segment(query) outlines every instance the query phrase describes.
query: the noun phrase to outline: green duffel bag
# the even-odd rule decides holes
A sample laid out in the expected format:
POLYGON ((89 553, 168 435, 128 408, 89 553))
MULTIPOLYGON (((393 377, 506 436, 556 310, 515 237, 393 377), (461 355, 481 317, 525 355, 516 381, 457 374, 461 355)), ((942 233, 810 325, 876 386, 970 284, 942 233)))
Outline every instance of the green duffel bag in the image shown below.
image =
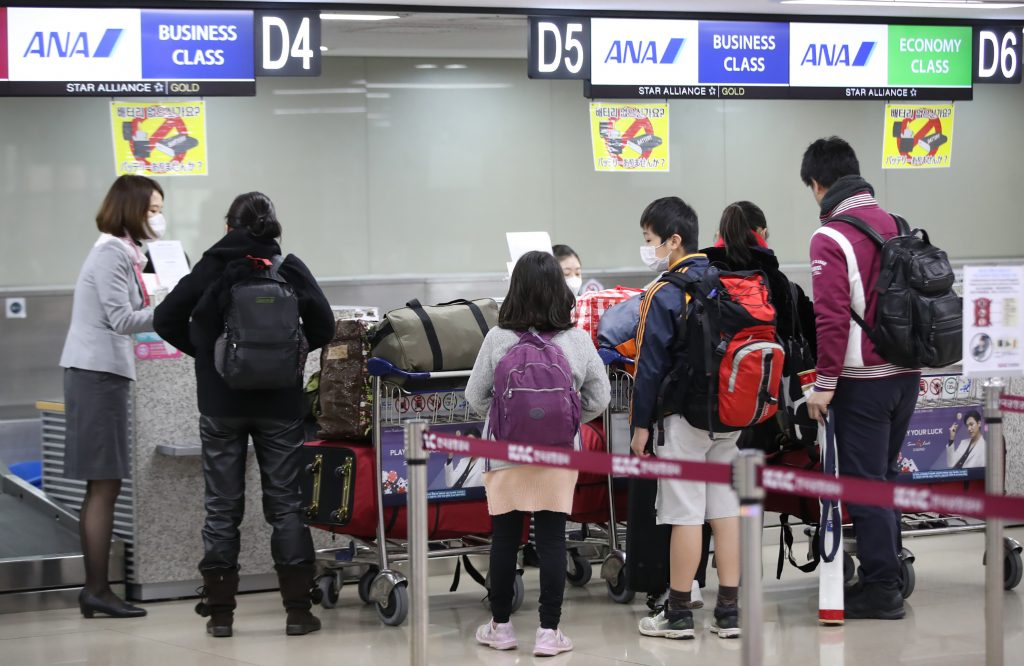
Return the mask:
POLYGON ((479 299, 472 301, 461 299, 450 302, 426 307, 417 300, 408 301, 407 307, 389 311, 370 336, 373 356, 385 359, 400 369, 411 372, 434 372, 472 369, 486 333, 497 324, 498 307, 494 299, 479 299))

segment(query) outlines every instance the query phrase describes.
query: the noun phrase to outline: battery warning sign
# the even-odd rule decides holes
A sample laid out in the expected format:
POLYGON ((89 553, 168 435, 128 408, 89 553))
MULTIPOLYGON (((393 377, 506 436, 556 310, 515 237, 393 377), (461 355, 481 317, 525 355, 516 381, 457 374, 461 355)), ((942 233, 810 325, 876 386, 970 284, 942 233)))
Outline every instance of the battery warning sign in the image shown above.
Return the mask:
POLYGON ((669 112, 667 104, 594 103, 590 105, 592 145, 595 170, 599 172, 669 172, 669 112))
POLYGON ((886 106, 883 140, 883 169, 908 169, 947 168, 951 166, 954 115, 954 104, 915 105, 892 104, 886 106))
POLYGON ((111 113, 116 171, 117 175, 130 174, 153 176, 199 176, 208 174, 207 149, 204 101, 175 103, 133 102, 111 102, 111 113))

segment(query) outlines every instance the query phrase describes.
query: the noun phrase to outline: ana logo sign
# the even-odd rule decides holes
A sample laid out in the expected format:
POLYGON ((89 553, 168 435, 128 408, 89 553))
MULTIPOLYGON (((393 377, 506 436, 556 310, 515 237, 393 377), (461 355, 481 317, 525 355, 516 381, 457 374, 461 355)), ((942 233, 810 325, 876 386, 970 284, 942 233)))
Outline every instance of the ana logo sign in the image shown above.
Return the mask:
POLYGON ((43 9, 14 7, 7 10, 9 71, 11 81, 131 81, 141 79, 141 35, 139 10, 123 9, 43 9))
POLYGON ((834 67, 838 66, 861 67, 866 66, 878 42, 865 41, 860 44, 851 59, 851 44, 822 43, 818 44, 812 43, 808 45, 807 50, 800 64, 801 66, 810 65, 816 67, 834 67))
POLYGON ((78 56, 88 58, 107 58, 111 56, 123 33, 124 29, 109 28, 103 32, 94 50, 90 51, 89 42, 89 32, 81 31, 76 33, 68 32, 53 32, 45 33, 39 30, 33 34, 22 57, 37 56, 41 58, 70 58, 78 56))
POLYGON ((637 19, 596 19, 591 19, 590 41, 594 59, 591 65, 591 82, 596 85, 695 85, 698 81, 698 22, 692 21, 637 19))
POLYGON ((790 40, 791 85, 799 86, 830 87, 840 86, 883 87, 888 84, 888 29, 886 25, 824 24, 792 23, 790 27, 790 40))
POLYGON ((613 41, 604 60, 605 63, 613 62, 621 64, 627 63, 638 64, 646 63, 653 64, 675 64, 679 57, 680 52, 685 42, 685 38, 670 38, 660 52, 660 58, 658 42, 653 40, 642 41, 617 40, 613 41))

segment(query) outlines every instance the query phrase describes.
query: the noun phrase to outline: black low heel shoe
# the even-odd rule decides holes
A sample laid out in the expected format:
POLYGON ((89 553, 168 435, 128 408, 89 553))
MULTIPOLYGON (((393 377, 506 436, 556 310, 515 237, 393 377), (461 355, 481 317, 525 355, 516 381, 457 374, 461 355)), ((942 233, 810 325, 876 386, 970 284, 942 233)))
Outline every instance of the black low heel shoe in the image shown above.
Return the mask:
POLYGON ((112 600, 101 599, 83 590, 79 596, 79 601, 81 613, 85 618, 93 618, 97 612, 113 618, 127 618, 142 617, 148 615, 146 610, 130 604, 111 593, 112 600))

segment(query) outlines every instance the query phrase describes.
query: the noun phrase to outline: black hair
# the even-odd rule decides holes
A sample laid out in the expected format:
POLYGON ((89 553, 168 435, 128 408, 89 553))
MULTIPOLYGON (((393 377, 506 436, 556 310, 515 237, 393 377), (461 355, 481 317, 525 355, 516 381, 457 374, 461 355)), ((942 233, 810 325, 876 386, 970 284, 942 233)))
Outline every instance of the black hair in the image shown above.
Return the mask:
POLYGON ((698 248, 699 227, 697 214, 688 204, 678 197, 665 197, 654 201, 647 206, 641 215, 640 224, 641 228, 657 235, 663 242, 678 234, 682 240, 684 250, 690 253, 695 252, 698 248))
POLYGON ((731 263, 739 265, 748 265, 752 259, 751 246, 753 241, 751 234, 762 228, 767 228, 766 218, 762 210, 756 205, 748 201, 740 201, 730 204, 723 212, 719 229, 719 235, 724 243, 727 255, 731 263))
POLYGON ((237 196, 232 203, 225 218, 229 229, 244 229, 252 237, 263 240, 271 240, 279 238, 282 233, 282 227, 276 216, 276 211, 272 202, 264 193, 254 191, 237 196))
POLYGON ((837 136, 819 139, 811 144, 805 151, 801 166, 800 175, 801 179, 806 186, 810 186, 812 179, 825 188, 830 188, 839 178, 849 175, 860 176, 859 162, 856 155, 849 143, 837 136))
POLYGON ((576 301, 575 296, 567 286, 560 266, 554 256, 548 252, 532 251, 521 256, 513 270, 508 293, 500 308, 498 323, 499 327, 522 332, 533 327, 539 331, 558 331, 572 328, 571 313, 576 301))
POLYGON ((967 420, 971 418, 975 419, 976 423, 981 424, 981 414, 976 410, 972 410, 967 412, 963 419, 966 426, 967 420))
POLYGON ((557 244, 552 247, 552 253, 557 260, 560 261, 569 257, 575 257, 579 262, 580 258, 579 256, 570 246, 563 244, 557 244))

